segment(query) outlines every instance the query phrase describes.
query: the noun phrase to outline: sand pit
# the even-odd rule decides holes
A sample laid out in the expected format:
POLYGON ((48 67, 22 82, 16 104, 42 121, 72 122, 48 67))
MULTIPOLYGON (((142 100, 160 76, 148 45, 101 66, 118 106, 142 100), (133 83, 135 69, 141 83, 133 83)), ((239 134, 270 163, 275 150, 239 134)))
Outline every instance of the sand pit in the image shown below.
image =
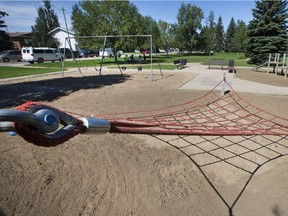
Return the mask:
MULTIPOLYGON (((1 135, 0 166, 0 215, 140 215, 164 215, 228 215, 228 209, 206 180, 197 167, 179 151, 159 140, 147 135, 108 134, 96 136, 80 135, 61 145, 51 148, 38 147, 26 142, 19 136, 12 137, 3 132, 1 135)), ((124 76, 120 76, 118 71, 104 70, 100 80, 92 69, 83 70, 83 77, 76 71, 67 73, 63 79, 59 74, 21 79, 11 79, 0 82, 0 108, 12 108, 28 100, 40 101, 64 110, 85 115, 100 114, 161 108, 189 101, 207 92, 207 89, 186 88, 188 83, 201 76, 201 70, 221 76, 222 70, 208 70, 199 65, 193 64, 182 70, 164 71, 164 80, 155 72, 154 82, 151 82, 149 71, 138 72, 127 70, 124 76)), ((249 183, 246 189, 233 208, 234 215, 287 215, 288 198, 288 157, 281 157, 262 166, 249 183)), ((247 80, 267 85, 272 88, 281 86, 286 89, 287 94, 280 94, 265 92, 251 93, 239 92, 243 98, 258 107, 283 117, 288 116, 288 79, 272 74, 253 72, 248 69, 237 69, 236 79, 247 80)), ((208 167, 205 171, 230 205, 238 195, 247 176, 218 163, 216 167, 208 167)), ((215 81, 206 80, 208 85, 215 81)))

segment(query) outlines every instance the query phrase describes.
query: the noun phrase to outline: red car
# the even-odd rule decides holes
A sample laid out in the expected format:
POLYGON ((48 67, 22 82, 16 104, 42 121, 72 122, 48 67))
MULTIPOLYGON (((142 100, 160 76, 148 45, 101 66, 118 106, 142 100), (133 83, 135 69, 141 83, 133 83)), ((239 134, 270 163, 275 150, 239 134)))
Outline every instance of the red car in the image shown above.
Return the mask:
POLYGON ((142 54, 150 54, 150 50, 144 50, 143 49, 142 54))

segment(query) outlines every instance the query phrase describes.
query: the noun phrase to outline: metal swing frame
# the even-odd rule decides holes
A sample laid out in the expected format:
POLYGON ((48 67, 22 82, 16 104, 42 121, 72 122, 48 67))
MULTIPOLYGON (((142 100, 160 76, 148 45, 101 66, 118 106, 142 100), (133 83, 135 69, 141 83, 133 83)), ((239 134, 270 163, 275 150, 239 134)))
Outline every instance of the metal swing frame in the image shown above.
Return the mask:
MULTIPOLYGON (((140 37, 146 37, 150 38, 150 50, 151 54, 150 63, 150 75, 152 82, 153 80, 154 73, 153 68, 153 36, 151 35, 104 35, 100 36, 88 36, 70 37, 70 36, 65 38, 65 49, 66 47, 66 41, 70 41, 70 39, 80 39, 99 38, 104 38, 103 51, 103 53, 106 47, 107 38, 121 38, 140 37)), ((102 71, 103 61, 104 58, 102 57, 101 59, 99 72, 99 76, 101 76, 102 71)), ((156 51, 156 56, 159 67, 160 72, 162 79, 163 77, 163 75, 161 67, 158 58, 157 53, 156 51)), ((62 65, 62 76, 64 76, 65 62, 65 58, 62 65)), ((77 59, 73 59, 75 60, 79 71, 82 76, 82 73, 78 63, 77 59)), ((121 68, 120 68, 118 63, 118 67, 120 71, 122 75, 123 74, 121 68)))

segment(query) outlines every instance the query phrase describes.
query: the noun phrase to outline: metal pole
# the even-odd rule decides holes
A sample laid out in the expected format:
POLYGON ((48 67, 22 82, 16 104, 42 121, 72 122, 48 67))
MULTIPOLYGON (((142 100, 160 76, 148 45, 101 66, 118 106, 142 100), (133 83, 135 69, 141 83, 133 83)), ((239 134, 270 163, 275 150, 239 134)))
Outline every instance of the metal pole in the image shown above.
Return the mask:
MULTIPOLYGON (((71 43, 69 30, 68 27, 65 13, 65 9, 62 7, 61 9, 63 13, 65 23, 68 39, 68 44, 72 55, 72 59, 76 61, 77 66, 80 73, 82 76, 82 73, 77 60, 76 59, 74 55, 71 43)), ((65 53, 65 50, 64 51, 65 53)))
MULTIPOLYGON (((105 36, 104 41, 102 52, 102 56, 100 66, 99 72, 99 76, 101 76, 103 62, 104 56, 104 51, 105 51, 107 36, 106 38, 105 36)), ((99 52, 99 55, 101 55, 101 52, 99 52)))
POLYGON ((68 27, 65 13, 65 9, 62 7, 61 9, 63 14, 66 28, 68 38, 68 42, 70 49, 72 53, 72 57, 74 61, 74 55, 72 51, 73 50, 72 47, 70 39, 70 36, 68 27))
POLYGON ((152 48, 153 49, 152 43, 153 45, 152 35, 150 35, 150 51, 151 57, 150 57, 151 71, 151 79, 153 82, 153 65, 152 67, 153 60, 153 56, 152 58, 153 54, 152 56, 153 52, 152 48))
MULTIPOLYGON (((65 65, 64 66, 66 51, 65 53, 66 47, 66 41, 65 39, 64 48, 64 55, 65 56, 61 57, 62 69, 62 77, 64 77, 64 73, 65 65)), ((58 51, 60 54, 59 50, 58 51)))

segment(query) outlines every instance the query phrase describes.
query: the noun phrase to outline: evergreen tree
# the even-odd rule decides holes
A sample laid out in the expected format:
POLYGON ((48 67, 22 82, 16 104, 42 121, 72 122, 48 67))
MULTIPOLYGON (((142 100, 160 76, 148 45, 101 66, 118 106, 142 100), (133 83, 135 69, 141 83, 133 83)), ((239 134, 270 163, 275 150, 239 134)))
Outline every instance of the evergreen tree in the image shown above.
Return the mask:
POLYGON ((267 61, 267 57, 269 53, 286 52, 288 46, 287 21, 288 15, 287 10, 288 12, 287 6, 288 2, 285 0, 270 1, 264 0, 256 1, 256 7, 252 10, 253 18, 250 22, 248 26, 247 35, 247 55, 250 59, 250 63, 262 63, 267 61))
POLYGON ((48 47, 58 47, 59 42, 52 36, 54 35, 49 34, 50 31, 60 26, 59 23, 58 18, 56 14, 52 8, 49 0, 44 0, 44 7, 39 7, 38 10, 38 16, 36 19, 36 23, 32 28, 32 33, 31 31, 32 37, 32 42, 33 46, 48 47))
POLYGON ((5 12, 0 11, 0 47, 0 51, 6 50, 13 49, 13 44, 12 40, 7 32, 3 30, 1 30, 1 28, 7 28, 7 25, 5 25, 5 21, 1 19, 5 16, 7 16, 9 15, 5 12))
POLYGON ((225 42, 224 39, 225 38, 224 35, 224 29, 222 21, 222 17, 220 16, 219 15, 218 21, 215 28, 215 51, 224 51, 225 42))
POLYGON ((236 51, 235 40, 234 41, 236 29, 236 24, 234 20, 234 18, 231 18, 230 22, 227 29, 226 38, 226 51, 228 52, 232 52, 236 51))

